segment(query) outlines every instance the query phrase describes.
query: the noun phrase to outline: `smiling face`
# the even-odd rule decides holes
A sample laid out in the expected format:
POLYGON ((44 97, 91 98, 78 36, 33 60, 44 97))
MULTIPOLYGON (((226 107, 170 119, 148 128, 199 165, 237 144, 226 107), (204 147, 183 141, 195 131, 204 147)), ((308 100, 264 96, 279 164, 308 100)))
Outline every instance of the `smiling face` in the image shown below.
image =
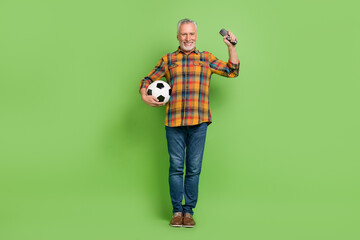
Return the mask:
POLYGON ((197 37, 197 33, 195 25, 192 23, 185 23, 181 25, 180 24, 179 30, 177 36, 177 38, 179 42, 180 47, 185 53, 189 53, 190 52, 195 48, 196 44, 197 37))

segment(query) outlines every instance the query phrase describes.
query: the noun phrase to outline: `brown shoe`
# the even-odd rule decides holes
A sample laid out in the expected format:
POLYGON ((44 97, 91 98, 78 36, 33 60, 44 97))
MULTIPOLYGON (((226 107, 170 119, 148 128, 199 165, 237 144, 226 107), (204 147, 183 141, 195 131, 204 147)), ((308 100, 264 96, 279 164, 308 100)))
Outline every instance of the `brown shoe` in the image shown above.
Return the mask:
POLYGON ((190 228, 195 226, 195 222, 191 214, 190 213, 186 213, 184 214, 183 223, 183 227, 188 227, 190 228))
POLYGON ((181 227, 183 222, 183 216, 182 212, 175 212, 170 222, 170 225, 174 227, 181 227))

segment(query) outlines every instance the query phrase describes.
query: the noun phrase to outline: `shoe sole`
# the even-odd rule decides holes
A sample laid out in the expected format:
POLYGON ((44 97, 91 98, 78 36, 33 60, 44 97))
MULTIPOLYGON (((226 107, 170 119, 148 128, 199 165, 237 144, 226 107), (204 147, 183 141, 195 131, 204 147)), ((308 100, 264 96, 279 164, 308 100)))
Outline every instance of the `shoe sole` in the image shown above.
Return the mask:
POLYGON ((183 225, 183 227, 188 228, 192 228, 196 226, 192 225, 183 225))
POLYGON ((174 225, 170 224, 170 226, 175 227, 182 227, 184 225, 174 225))

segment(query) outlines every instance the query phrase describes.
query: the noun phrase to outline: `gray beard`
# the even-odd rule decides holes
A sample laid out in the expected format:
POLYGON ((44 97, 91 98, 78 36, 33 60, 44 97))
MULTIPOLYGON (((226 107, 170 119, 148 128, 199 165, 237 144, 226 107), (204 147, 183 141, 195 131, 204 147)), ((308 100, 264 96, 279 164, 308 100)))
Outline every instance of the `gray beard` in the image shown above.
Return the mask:
POLYGON ((182 45, 180 45, 182 50, 186 51, 190 51, 194 49, 195 47, 195 43, 193 46, 189 47, 185 47, 184 44, 182 45))

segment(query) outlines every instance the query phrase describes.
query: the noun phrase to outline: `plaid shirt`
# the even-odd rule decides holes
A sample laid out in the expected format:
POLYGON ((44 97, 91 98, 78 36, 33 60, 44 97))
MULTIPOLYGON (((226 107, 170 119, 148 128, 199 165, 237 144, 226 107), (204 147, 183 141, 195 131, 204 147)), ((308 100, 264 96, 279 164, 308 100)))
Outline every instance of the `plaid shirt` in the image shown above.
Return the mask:
POLYGON ((239 72, 239 64, 234 64, 230 62, 224 62, 218 59, 210 53, 205 51, 201 52, 195 49, 187 56, 179 47, 177 51, 164 55, 152 71, 144 78, 141 81, 139 89, 148 87, 152 82, 161 78, 165 77, 172 90, 171 96, 169 101, 166 105, 166 112, 165 125, 171 127, 196 125, 204 122, 211 123, 212 121, 209 104, 209 94, 210 78, 213 73, 232 78, 238 76, 239 72))

